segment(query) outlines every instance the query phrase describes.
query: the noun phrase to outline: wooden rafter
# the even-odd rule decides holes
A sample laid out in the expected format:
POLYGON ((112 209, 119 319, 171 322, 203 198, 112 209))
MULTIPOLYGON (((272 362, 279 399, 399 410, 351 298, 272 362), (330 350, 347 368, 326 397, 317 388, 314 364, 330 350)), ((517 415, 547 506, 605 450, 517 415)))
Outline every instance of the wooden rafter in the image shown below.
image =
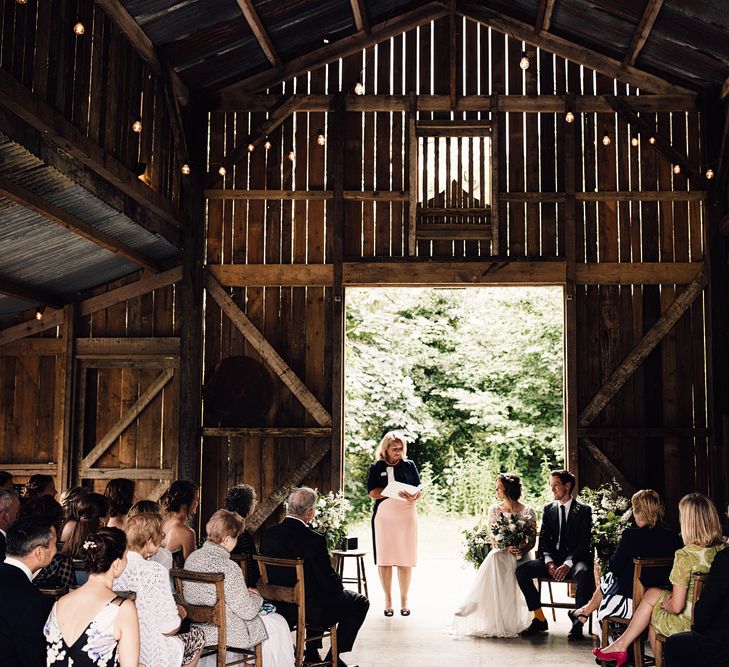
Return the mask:
POLYGON ((642 16, 634 34, 629 48, 623 60, 623 66, 634 66, 636 61, 648 38, 658 15, 663 5, 664 0, 648 0, 642 16))
POLYGON ((164 224, 157 229, 150 230, 163 236, 175 246, 179 246, 179 225, 185 221, 186 216, 175 206, 158 192, 141 181, 119 161, 80 131, 61 114, 49 105, 36 94, 30 91, 5 70, 0 69, 0 106, 22 118, 33 127, 43 133, 47 139, 137 201, 157 214, 164 224))
POLYGON ((653 93, 672 94, 691 94, 690 90, 671 83, 660 77, 631 66, 625 67, 619 61, 551 33, 543 32, 536 36, 533 26, 492 10, 473 0, 460 0, 459 5, 459 12, 465 16, 507 34, 555 54, 586 66, 611 77, 653 93))
POLYGON ((640 365, 673 327, 702 292, 706 284, 707 278, 706 270, 702 270, 697 276, 673 302, 642 339, 610 376, 580 415, 578 422, 579 427, 585 427, 589 425, 635 372, 640 365))
POLYGON ((32 211, 47 220, 91 242, 124 258, 133 263, 155 272, 159 272, 159 264, 155 261, 121 241, 112 237, 104 232, 83 221, 74 215, 46 201, 34 193, 18 185, 0 174, 0 195, 27 209, 32 211))
POLYGON ((353 15, 356 29, 360 32, 369 33, 370 29, 366 8, 363 0, 350 0, 353 15))
MULTIPOLYGON (((123 3, 116 0, 95 0, 96 4, 103 9, 105 13, 116 25, 135 49, 150 66, 156 75, 161 76, 165 68, 161 61, 152 41, 144 32, 136 21, 125 8, 123 3)), ((187 104, 189 97, 189 92, 175 71, 170 71, 170 78, 175 97, 183 106, 187 104)))
POLYGON ((257 41, 270 63, 275 67, 280 65, 281 61, 271 40, 256 10, 252 0, 236 0, 257 41))
POLYGON ((637 115, 635 111, 627 101, 607 97, 608 100, 615 111, 630 125, 636 128, 644 138, 655 137, 655 146, 670 163, 680 165, 693 184, 700 189, 705 190, 708 186, 708 182, 704 175, 690 162, 686 155, 675 149, 667 139, 657 132, 655 127, 650 125, 647 121, 637 115))
POLYGON ((320 426, 331 426, 331 416, 318 400, 281 357, 229 295, 210 273, 205 273, 205 286, 208 293, 220 307, 251 346, 288 388, 320 426))
POLYGON ((434 20, 448 14, 448 10, 441 2, 429 2, 429 3, 397 16, 392 17, 373 26, 369 34, 359 32, 324 46, 292 60, 273 67, 265 71, 225 85, 221 90, 230 93, 244 91, 253 92, 307 72, 339 59, 359 52, 372 45, 418 26, 428 21, 434 20))
POLYGON ((253 428, 235 427, 203 427, 201 430, 204 437, 256 438, 331 438, 332 433, 332 429, 328 427, 257 427, 253 428))
POLYGON ((62 308, 63 304, 59 297, 51 294, 43 290, 22 284, 12 280, 0 276, 0 294, 11 296, 27 301, 33 304, 45 306, 50 306, 54 308, 62 308))
POLYGON ((537 14, 537 18, 535 24, 534 32, 538 35, 542 32, 550 31, 552 15, 555 3, 555 0, 539 0, 539 4, 537 14))
POLYGON ((167 57, 159 50, 157 50, 158 56, 162 69, 161 75, 164 86, 164 91, 175 147, 176 154, 180 165, 185 164, 189 164, 189 151, 178 99, 175 95, 174 75, 174 71, 167 57))

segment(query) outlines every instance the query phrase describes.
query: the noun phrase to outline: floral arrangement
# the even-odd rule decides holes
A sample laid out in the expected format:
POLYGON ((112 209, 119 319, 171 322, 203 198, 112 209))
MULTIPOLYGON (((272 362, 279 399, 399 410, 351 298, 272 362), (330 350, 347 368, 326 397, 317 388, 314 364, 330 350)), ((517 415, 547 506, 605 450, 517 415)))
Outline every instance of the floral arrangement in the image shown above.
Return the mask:
POLYGON ((511 547, 521 547, 529 541, 533 535, 535 528, 533 523, 528 516, 519 512, 516 512, 509 515, 500 513, 498 518, 491 524, 490 528, 496 548, 501 550, 511 547))
POLYGON ((491 542, 492 536, 489 527, 479 523, 471 529, 464 529, 462 532, 464 536, 464 544, 465 550, 463 555, 465 560, 473 564, 477 570, 488 554, 492 547, 491 542))
POLYGON ((310 523, 312 528, 323 535, 327 541, 327 546, 330 552, 340 547, 342 540, 347 536, 349 516, 352 510, 351 504, 341 491, 336 493, 332 492, 318 497, 316 512, 310 523))
POLYGON ((580 499, 592 506, 592 547, 596 551, 599 564, 602 572, 606 571, 609 559, 615 551, 623 531, 633 524, 632 510, 630 500, 622 495, 622 488, 614 479, 610 484, 602 485, 596 491, 584 486, 580 492, 580 499))

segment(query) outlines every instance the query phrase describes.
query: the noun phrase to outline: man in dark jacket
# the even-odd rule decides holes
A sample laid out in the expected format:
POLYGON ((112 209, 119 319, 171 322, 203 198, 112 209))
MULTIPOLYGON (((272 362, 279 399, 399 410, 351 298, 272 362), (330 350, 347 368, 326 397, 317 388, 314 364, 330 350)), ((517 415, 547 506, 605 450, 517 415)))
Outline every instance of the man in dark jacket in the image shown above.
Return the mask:
POLYGON ((665 663, 667 667, 726 667, 729 663, 729 644, 727 640, 727 630, 729 626, 729 548, 725 548, 717 554, 712 564, 700 598, 695 607, 692 629, 690 632, 679 633, 668 637, 665 649, 665 663))
POLYGON ((0 566, 0 589, 2 596, 0 607, 0 665, 16 667, 43 667, 46 663, 46 645, 43 630, 54 600, 43 595, 32 583, 33 574, 49 564, 56 552, 56 529, 44 518, 29 516, 15 522, 7 531, 6 560, 0 566))
MULTIPOLYGON (((528 637, 548 630, 548 624, 542 610, 539 592, 533 579, 550 577, 557 581, 562 581, 571 576, 576 582, 576 608, 582 607, 588 602, 594 590, 593 560, 591 548, 591 531, 592 525, 591 508, 573 497, 576 478, 566 470, 554 471, 551 476, 551 489, 555 501, 544 508, 536 559, 523 564, 516 569, 516 577, 530 611, 535 612, 532 624, 521 634, 528 637)), ((571 641, 583 638, 582 623, 575 621, 568 637, 571 641)))
MULTIPOLYGON (((283 522, 266 530, 262 536, 260 550, 262 555, 288 559, 303 558, 306 602, 306 624, 318 627, 328 627, 336 623, 338 652, 343 653, 351 651, 356 637, 369 609, 369 601, 363 596, 343 588, 341 578, 333 569, 324 536, 309 528, 307 524, 315 516, 317 495, 311 488, 303 487, 294 490, 289 497, 286 517, 283 522)), ((293 573, 284 569, 270 572, 271 583, 289 586, 294 584, 293 573)), ((295 609, 277 603, 277 608, 292 626, 295 620, 295 609)), ((320 661, 316 649, 307 647, 307 659, 320 661)), ((347 667, 342 660, 338 659, 338 667, 347 667)))
POLYGON ((5 556, 6 542, 6 536, 8 528, 15 522, 20 505, 17 493, 11 490, 6 490, 0 489, 0 563, 4 560, 5 556))

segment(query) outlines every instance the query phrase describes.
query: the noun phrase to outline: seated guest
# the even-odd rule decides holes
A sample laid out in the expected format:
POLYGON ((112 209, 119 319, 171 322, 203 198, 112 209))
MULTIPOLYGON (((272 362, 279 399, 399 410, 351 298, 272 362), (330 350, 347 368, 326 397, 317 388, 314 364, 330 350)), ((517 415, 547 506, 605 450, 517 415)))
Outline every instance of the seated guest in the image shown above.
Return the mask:
MULTIPOLYGON (((637 528, 627 528, 622 534, 619 544, 609 563, 609 571, 602 576, 599 587, 588 604, 568 614, 573 618, 585 622, 591 613, 597 611, 598 622, 611 616, 631 619, 633 611, 632 607, 634 558, 673 558, 676 551, 683 546, 680 536, 675 532, 661 525, 665 511, 664 505, 656 491, 648 489, 639 491, 632 496, 632 512, 637 528)), ((661 567, 659 571, 649 570, 644 574, 642 582, 645 587, 666 587, 669 583, 669 572, 661 567)))
POLYGON ((82 546, 85 565, 89 572, 89 579, 84 585, 59 599, 53 606, 43 629, 46 640, 47 667, 84 667, 88 666, 111 667, 139 667, 139 629, 137 615, 134 603, 118 596, 112 591, 112 581, 123 573, 127 563, 125 534, 117 528, 103 528, 89 535, 82 546), (73 642, 68 644, 65 638, 74 638, 73 642))
MULTIPOLYGON (((76 582, 73 565, 73 560, 69 555, 57 552, 54 556, 50 564, 40 570, 33 580, 34 585, 40 588, 61 588, 74 586, 76 582)), ((60 504, 51 496, 45 495, 26 502, 19 510, 18 517, 35 516, 44 518, 52 525, 58 535, 63 518, 63 511, 60 504)))
MULTIPOLYGON (((535 578, 551 578, 558 582, 572 576, 576 583, 576 606, 581 607, 588 603, 595 587, 591 543, 592 516, 590 506, 573 497, 575 490, 575 477, 569 471, 559 470, 551 473, 551 490, 555 502, 545 506, 539 536, 537 558, 517 566, 516 577, 529 609, 534 615, 531 625, 520 634, 524 636, 531 636, 548 630, 548 624, 541 608, 540 595, 534 583, 535 578)), ((582 622, 576 617, 567 637, 571 641, 583 639, 582 622)))
POLYGON ((21 494, 23 502, 27 501, 39 496, 45 495, 49 495, 55 498, 57 493, 54 478, 48 475, 40 474, 31 475, 24 486, 21 494))
POLYGON ((8 491, 13 490, 13 478, 12 474, 4 470, 0 470, 0 490, 8 491))
MULTIPOLYGON (((162 519, 162 510, 159 503, 149 500, 143 500, 135 503, 130 509, 127 515, 127 520, 139 514, 152 514, 158 516, 162 519)), ((165 547, 159 546, 156 552, 147 559, 160 564, 169 572, 173 566, 173 557, 171 551, 165 547)), ((174 591, 174 581, 172 587, 174 591)))
POLYGON ((706 573, 715 557, 724 547, 718 513, 712 502, 704 494, 692 493, 683 497, 679 504, 679 517, 682 536, 685 546, 676 552, 670 576, 673 591, 667 591, 660 588, 651 588, 646 591, 627 628, 621 637, 603 649, 594 649, 593 653, 599 660, 614 661, 618 667, 627 662, 628 646, 648 628, 651 645, 655 649, 655 638, 656 632, 666 637, 689 630, 691 625, 691 600, 695 584, 692 575, 696 573, 706 573))
POLYGON ((64 511, 64 521, 63 528, 60 535, 60 542, 66 542, 70 536, 78 520, 78 501, 89 492, 83 486, 74 486, 63 492, 60 497, 60 503, 64 511))
POLYGON ((729 541, 729 507, 727 507, 727 513, 723 516, 722 530, 725 541, 729 541))
MULTIPOLYGON (((241 568, 230 559, 230 553, 237 543, 238 538, 244 527, 244 522, 238 514, 222 509, 213 514, 206 526, 207 540, 200 549, 193 552, 185 563, 185 569, 197 572, 223 573, 226 614, 227 645, 236 648, 251 648, 262 642, 263 660, 264 667, 293 667, 295 661, 290 632, 285 619, 275 612, 266 613, 262 609, 263 599, 257 591, 247 587, 241 568)), ((212 606, 216 600, 214 584, 184 582, 184 599, 191 604, 212 606)), ((202 624, 206 645, 215 645, 217 641, 217 629, 214 625, 202 624)))
POLYGON ((675 634, 668 638, 665 647, 665 663, 667 667, 723 667, 729 664, 729 644, 726 640, 727 628, 729 628, 729 548, 725 548, 717 554, 713 562, 699 600, 695 605, 692 631, 675 634))
POLYGON ((173 482, 169 489, 162 497, 161 502, 163 510, 165 540, 164 544, 172 553, 181 547, 184 559, 188 557, 196 547, 196 532, 187 524, 197 510, 199 503, 199 490, 194 482, 186 480, 178 480, 173 482))
POLYGON ((133 480, 122 478, 117 478, 109 481, 105 490, 105 496, 110 504, 110 518, 107 527, 115 527, 123 530, 126 517, 129 510, 136 500, 136 485, 133 480))
POLYGON ((159 515, 141 513, 128 519, 126 531, 128 543, 127 566, 121 576, 114 580, 113 591, 133 591, 136 595, 135 603, 140 627, 140 662, 149 667, 179 667, 186 664, 192 667, 197 664, 204 641, 202 630, 193 627, 189 633, 176 634, 185 615, 183 607, 176 605, 170 588, 168 571, 161 565, 147 559, 156 552, 163 538, 162 519, 159 515))
POLYGON ((5 558, 6 542, 6 536, 8 528, 15 522, 19 508, 20 503, 17 495, 14 491, 0 490, 0 563, 5 558))
MULTIPOLYGON (((257 499, 255 489, 247 484, 239 484, 229 489, 224 500, 224 506, 227 510, 238 513, 245 521, 252 513, 255 508, 257 499)), ((239 537, 237 544, 232 553, 241 555, 246 558, 246 581, 249 586, 255 587, 260 576, 257 564, 253 557, 257 552, 254 540, 250 532, 246 528, 239 537)))
MULTIPOLYGON (((105 526, 108 520, 110 507, 108 501, 103 495, 96 493, 88 493, 78 501, 78 512, 79 518, 67 540, 63 543, 62 552, 77 560, 83 560, 85 555, 83 547, 89 536, 105 526)), ((83 585, 87 580, 88 573, 82 569, 75 572, 77 585, 83 585)))
MULTIPOLYGON (((313 518, 316 511, 317 495, 311 488, 303 487, 294 490, 289 496, 286 517, 283 522, 266 530, 261 538, 261 553, 266 556, 289 559, 304 558, 306 606, 306 623, 318 627, 329 627, 337 623, 337 645, 340 654, 351 651, 358 632, 365 619, 370 604, 366 597, 343 588, 340 576, 333 570, 324 536, 309 528, 307 524, 313 518)), ((290 586, 295 583, 289 571, 271 572, 271 583, 290 586)), ((295 611, 288 605, 282 605, 281 611, 292 626, 296 618, 295 611)), ((307 645, 307 661, 320 661, 318 651, 311 645, 307 645)), ((338 657, 338 667, 346 667, 345 663, 338 657)))
POLYGON ((0 588, 2 600, 0 607, 0 664, 15 667, 42 667, 46 665, 46 655, 43 637, 43 628, 53 601, 41 593, 32 583, 33 574, 49 564, 56 551, 56 540, 55 529, 41 517, 28 517, 15 522, 7 532, 7 545, 5 562, 0 564, 0 588))

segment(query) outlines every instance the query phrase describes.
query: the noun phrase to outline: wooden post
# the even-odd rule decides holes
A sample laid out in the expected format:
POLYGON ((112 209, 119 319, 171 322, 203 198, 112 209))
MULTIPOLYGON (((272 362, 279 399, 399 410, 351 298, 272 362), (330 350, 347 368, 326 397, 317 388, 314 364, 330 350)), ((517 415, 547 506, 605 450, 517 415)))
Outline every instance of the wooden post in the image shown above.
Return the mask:
POLYGON ((418 139, 416 131, 417 113, 417 96, 415 92, 411 92, 409 96, 409 109, 407 117, 407 127, 409 143, 409 196, 407 242, 407 255, 413 258, 416 254, 417 211, 419 186, 418 145, 418 139))
POLYGON ((64 307, 64 319, 61 327, 63 348, 61 353, 56 358, 56 393, 55 446, 57 466, 57 478, 56 482, 58 490, 67 489, 70 485, 70 479, 72 468, 70 457, 71 450, 73 405, 74 367, 74 349, 75 309, 74 304, 69 304, 64 307))
POLYGON ((498 256, 500 251, 499 242, 499 230, 500 196, 499 175, 500 165, 499 142, 499 122, 498 95, 495 94, 491 96, 491 137, 490 141, 491 155, 491 227, 492 231, 491 252, 491 256, 498 256))

